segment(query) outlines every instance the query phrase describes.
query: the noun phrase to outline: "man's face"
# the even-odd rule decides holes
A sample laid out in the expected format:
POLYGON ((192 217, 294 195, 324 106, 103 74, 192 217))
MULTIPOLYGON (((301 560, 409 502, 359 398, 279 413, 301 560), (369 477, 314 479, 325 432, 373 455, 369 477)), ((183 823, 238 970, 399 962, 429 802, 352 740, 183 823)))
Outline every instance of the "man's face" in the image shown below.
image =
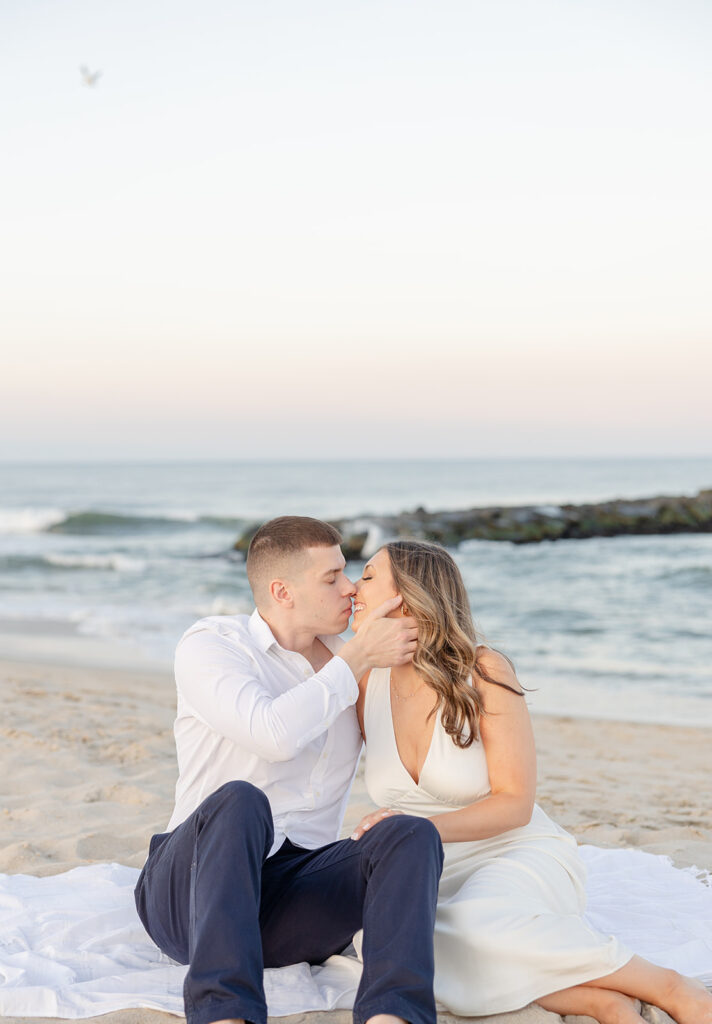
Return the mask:
POLYGON ((339 546, 317 547, 307 549, 305 560, 299 572, 289 585, 294 602, 294 608, 300 627, 316 634, 333 635, 341 633, 347 628, 352 609, 352 599, 356 589, 344 572, 346 562, 339 546))

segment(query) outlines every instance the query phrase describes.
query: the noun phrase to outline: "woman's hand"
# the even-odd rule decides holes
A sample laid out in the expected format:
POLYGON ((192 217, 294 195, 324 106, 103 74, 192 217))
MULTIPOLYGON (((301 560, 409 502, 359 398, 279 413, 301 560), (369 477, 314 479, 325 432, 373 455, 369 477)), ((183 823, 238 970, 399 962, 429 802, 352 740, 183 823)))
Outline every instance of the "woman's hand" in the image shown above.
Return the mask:
POLYGON ((402 811, 386 808, 379 808, 379 809, 365 816, 357 826, 350 838, 355 841, 359 839, 370 829, 379 822, 388 817, 403 813, 402 811))

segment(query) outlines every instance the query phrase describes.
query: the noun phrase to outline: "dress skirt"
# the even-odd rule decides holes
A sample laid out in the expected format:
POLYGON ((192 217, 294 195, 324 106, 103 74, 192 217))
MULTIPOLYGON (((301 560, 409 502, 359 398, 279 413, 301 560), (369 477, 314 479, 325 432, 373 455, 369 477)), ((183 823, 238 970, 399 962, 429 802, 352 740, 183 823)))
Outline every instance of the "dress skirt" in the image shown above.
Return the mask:
POLYGON ((488 841, 482 851, 479 843, 445 844, 445 860, 435 923, 435 994, 438 1002, 457 1015, 477 1016, 512 1011, 553 992, 602 977, 624 966, 633 954, 613 936, 600 934, 588 925, 583 916, 585 905, 585 870, 571 837, 563 835, 512 843, 488 841))

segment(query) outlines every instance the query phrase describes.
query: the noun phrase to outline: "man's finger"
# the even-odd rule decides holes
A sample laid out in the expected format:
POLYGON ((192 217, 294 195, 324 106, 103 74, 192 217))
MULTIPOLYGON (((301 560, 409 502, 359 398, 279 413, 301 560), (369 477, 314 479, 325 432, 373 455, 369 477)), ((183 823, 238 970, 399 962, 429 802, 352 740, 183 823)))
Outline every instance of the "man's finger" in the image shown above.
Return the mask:
POLYGON ((417 647, 418 643, 417 638, 409 639, 405 637, 401 645, 402 650, 409 651, 415 651, 417 647))
POLYGON ((400 666, 411 663, 414 659, 414 652, 409 653, 404 653, 400 655, 394 660, 393 664, 400 666))
POLYGON ((401 604, 403 599, 401 595, 398 595, 387 600, 377 607, 370 615, 374 618, 378 618, 387 616, 391 612, 398 608, 401 604))

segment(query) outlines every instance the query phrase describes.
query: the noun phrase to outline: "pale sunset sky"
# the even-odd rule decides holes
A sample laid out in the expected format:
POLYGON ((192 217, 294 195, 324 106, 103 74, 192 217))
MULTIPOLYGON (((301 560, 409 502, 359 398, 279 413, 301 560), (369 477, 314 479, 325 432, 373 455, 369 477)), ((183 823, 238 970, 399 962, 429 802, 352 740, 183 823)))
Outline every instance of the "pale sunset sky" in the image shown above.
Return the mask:
POLYGON ((227 0, 5 0, 0 17, 2 113, 0 459, 497 456, 502 455, 699 455, 712 453, 712 3, 692 0, 402 0, 295 2, 227 0), (103 73, 92 88, 81 82, 80 64, 103 73))

